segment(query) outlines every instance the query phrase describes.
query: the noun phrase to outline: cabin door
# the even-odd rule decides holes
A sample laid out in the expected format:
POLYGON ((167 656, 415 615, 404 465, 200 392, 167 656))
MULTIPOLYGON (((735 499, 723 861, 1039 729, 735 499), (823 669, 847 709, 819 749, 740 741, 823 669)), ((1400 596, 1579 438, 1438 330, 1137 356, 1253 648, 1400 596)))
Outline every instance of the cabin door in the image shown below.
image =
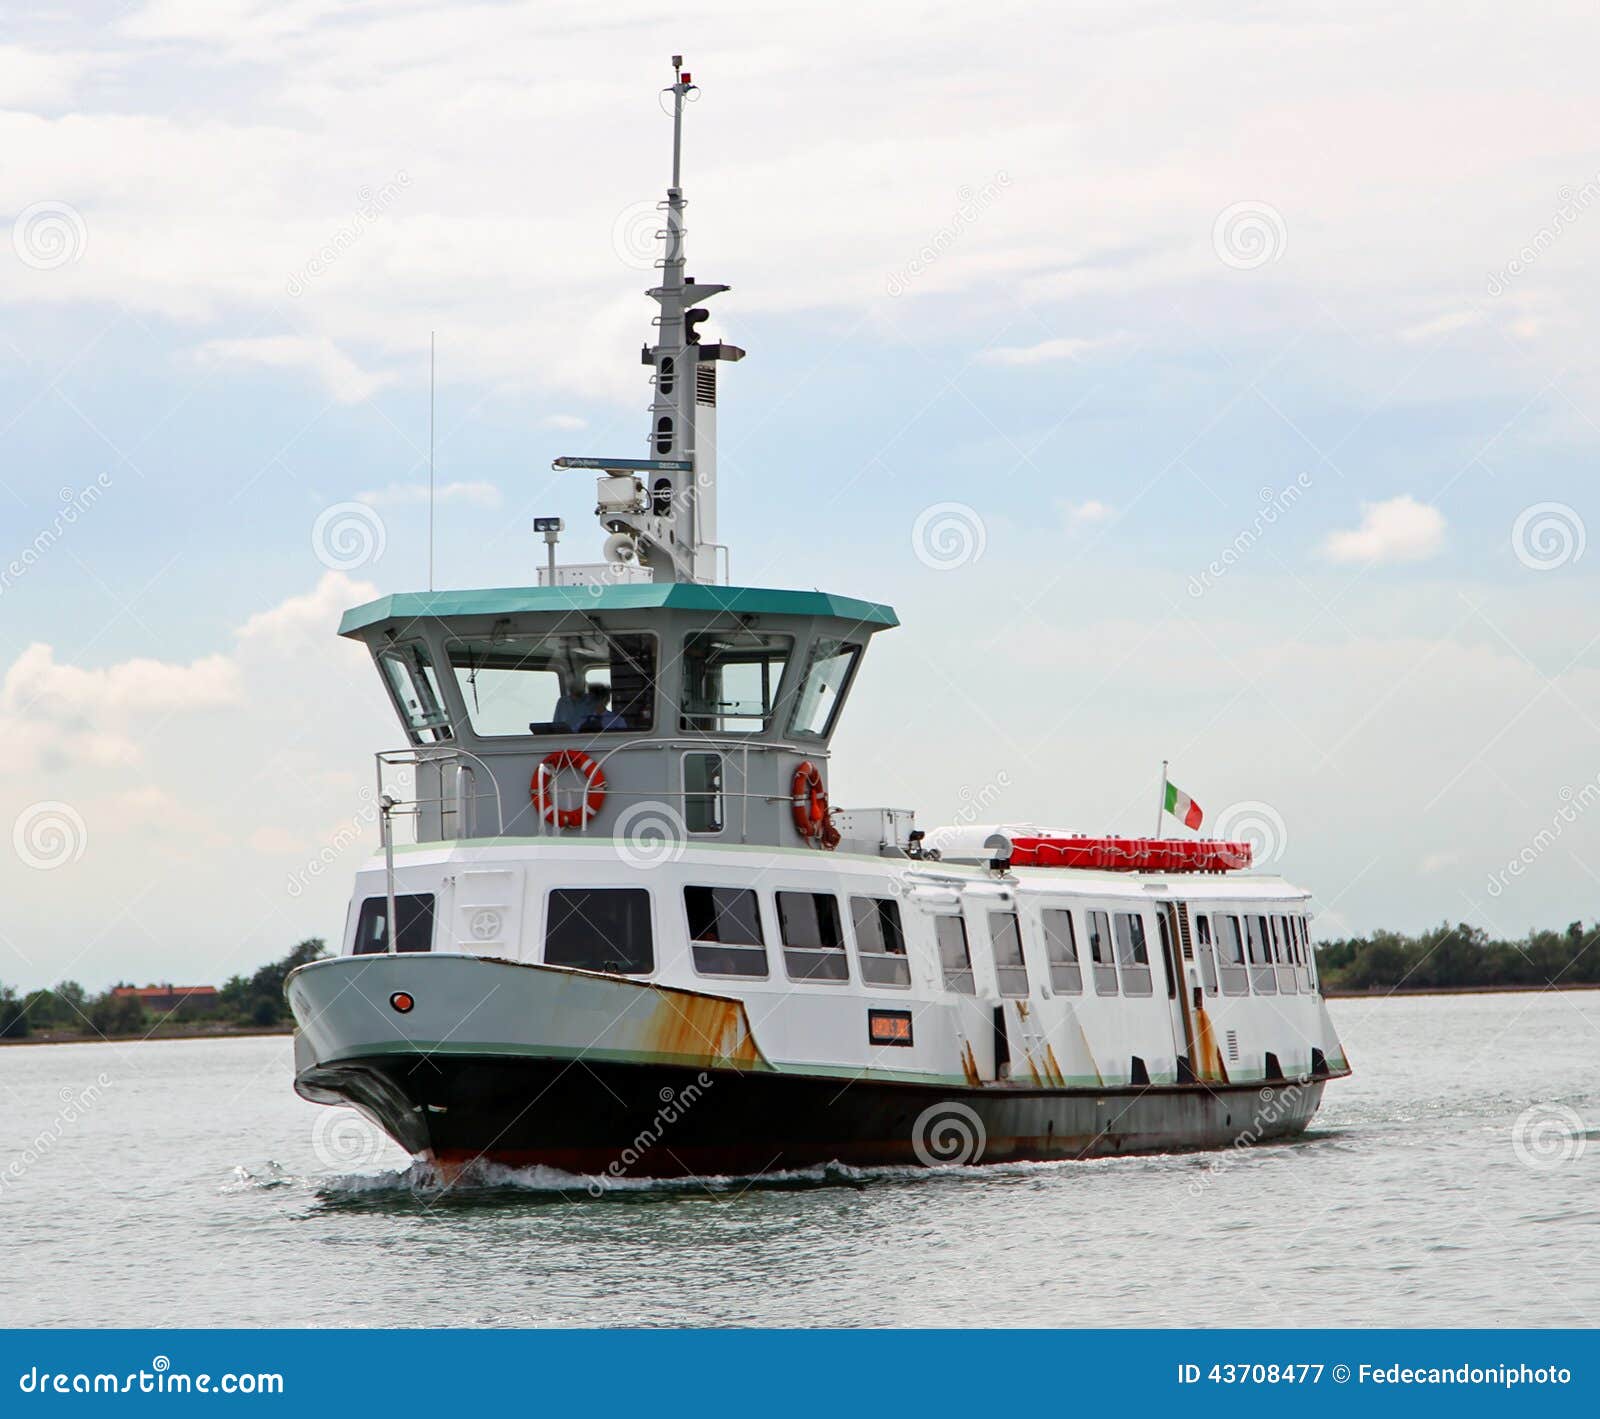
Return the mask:
POLYGON ((1168 999, 1178 1083, 1194 1082, 1195 1076, 1195 1027, 1190 1004, 1192 988, 1194 953, 1189 914, 1185 903, 1162 902, 1157 904, 1158 933, 1166 993, 1168 999))

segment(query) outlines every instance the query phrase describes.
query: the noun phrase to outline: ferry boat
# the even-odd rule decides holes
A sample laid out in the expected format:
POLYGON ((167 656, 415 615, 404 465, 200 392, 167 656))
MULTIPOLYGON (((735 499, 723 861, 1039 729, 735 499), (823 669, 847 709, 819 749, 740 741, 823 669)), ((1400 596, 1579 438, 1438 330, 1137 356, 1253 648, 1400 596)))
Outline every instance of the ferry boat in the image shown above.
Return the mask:
POLYGON ((730 586, 717 530, 716 430, 720 373, 745 351, 702 338, 706 303, 729 288, 686 275, 681 118, 693 81, 673 58, 673 174, 661 211, 653 335, 642 351, 652 395, 644 457, 564 457, 555 466, 594 479, 605 561, 557 565, 555 523, 544 524, 549 560, 534 587, 395 593, 347 612, 339 632, 367 646, 409 742, 377 755, 382 849, 359 870, 339 952, 290 975, 298 1093, 318 1103, 351 1105, 449 1177, 475 1162, 547 1166, 590 1177, 761 1174, 834 1163, 860 1166, 1063 1159, 1268 1142, 1304 1131, 1329 1081, 1350 1071, 1318 987, 1305 890, 1251 871, 1249 846, 1194 838, 1103 838, 1020 824, 918 829, 910 810, 837 808, 829 751, 875 638, 899 624, 890 606, 823 592, 730 586))

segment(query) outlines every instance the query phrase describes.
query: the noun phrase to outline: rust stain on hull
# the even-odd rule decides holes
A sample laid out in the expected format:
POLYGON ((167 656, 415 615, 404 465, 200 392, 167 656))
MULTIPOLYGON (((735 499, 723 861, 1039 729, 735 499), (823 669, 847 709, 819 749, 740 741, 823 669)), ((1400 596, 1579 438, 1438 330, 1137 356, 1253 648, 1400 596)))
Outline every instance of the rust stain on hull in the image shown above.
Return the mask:
POLYGON ((1208 1015, 1203 1004, 1196 1004, 1194 1012, 1195 1028, 1194 1073, 1199 1080, 1227 1083, 1228 1079, 1226 1068, 1208 1015))
POLYGON ((1045 1056, 1053 1082, 1064 1087, 1066 1083, 1065 1075, 1055 1054, 1052 1045, 1045 1043, 1045 1056))
POLYGON ((970 1042, 963 1042, 961 1057, 963 1072, 968 1083, 975 1086, 981 1083, 979 1073, 970 1042))
POLYGON ((743 1003, 738 1000, 663 989, 644 1030, 644 1048, 652 1053, 683 1060, 722 1067, 749 1068, 766 1067, 767 1063, 753 1038, 743 1003))

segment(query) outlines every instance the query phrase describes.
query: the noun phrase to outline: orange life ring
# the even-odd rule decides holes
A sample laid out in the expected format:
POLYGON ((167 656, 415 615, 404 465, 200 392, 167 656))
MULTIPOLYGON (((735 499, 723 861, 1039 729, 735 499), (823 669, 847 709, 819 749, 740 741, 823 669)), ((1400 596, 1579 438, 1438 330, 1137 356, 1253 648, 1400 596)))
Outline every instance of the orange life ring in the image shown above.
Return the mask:
POLYGON ((819 770, 809 761, 803 761, 795 770, 791 787, 791 802, 794 825, 801 837, 809 841, 815 839, 825 848, 831 850, 840 842, 840 836, 832 821, 827 796, 819 770))
POLYGON ((532 802, 546 822, 565 828, 582 826, 599 812, 606 798, 606 779, 603 770, 587 753, 573 748, 548 753, 535 769, 530 786, 532 802), (572 769, 584 775, 586 784, 583 806, 579 808, 557 808, 552 779, 554 774, 563 769, 572 769))

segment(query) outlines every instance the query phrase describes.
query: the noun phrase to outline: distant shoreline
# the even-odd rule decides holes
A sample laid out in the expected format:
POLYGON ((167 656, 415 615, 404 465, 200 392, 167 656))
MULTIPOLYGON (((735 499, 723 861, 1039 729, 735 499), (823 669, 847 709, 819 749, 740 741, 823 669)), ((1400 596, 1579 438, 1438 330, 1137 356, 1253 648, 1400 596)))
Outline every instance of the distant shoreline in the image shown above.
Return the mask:
POLYGON ((1434 996, 1570 992, 1600 990, 1600 983, 1576 982, 1569 984, 1554 985, 1550 984, 1404 987, 1372 987, 1364 989, 1329 988, 1324 991, 1325 999, 1348 999, 1385 998, 1395 996, 1434 996))
POLYGON ((43 1031, 20 1039, 0 1039, 0 1046, 55 1045, 90 1043, 116 1043, 173 1040, 290 1035, 294 1029, 293 1024, 270 1026, 194 1026, 160 1027, 153 1031, 106 1035, 77 1032, 43 1031))

